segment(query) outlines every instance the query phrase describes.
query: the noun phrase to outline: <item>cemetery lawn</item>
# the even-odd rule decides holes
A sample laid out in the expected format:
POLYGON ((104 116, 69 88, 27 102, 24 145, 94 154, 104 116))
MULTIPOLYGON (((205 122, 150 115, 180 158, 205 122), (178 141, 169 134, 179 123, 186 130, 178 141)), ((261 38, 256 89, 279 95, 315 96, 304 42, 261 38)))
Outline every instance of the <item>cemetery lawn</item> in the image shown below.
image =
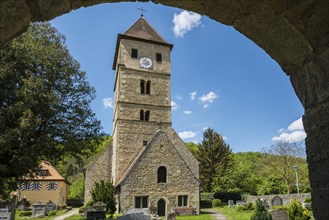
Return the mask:
POLYGON ((250 220, 251 216, 253 213, 253 211, 239 211, 234 207, 235 208, 230 208, 226 205, 222 205, 224 206, 216 207, 211 208, 220 212, 226 216, 229 220, 250 220))
POLYGON ((214 219, 212 215, 208 214, 199 214, 201 215, 189 216, 176 216, 176 220, 212 220, 214 219))
POLYGON ((75 215, 73 215, 69 217, 65 218, 65 220, 79 220, 84 219, 81 215, 77 214, 75 215))

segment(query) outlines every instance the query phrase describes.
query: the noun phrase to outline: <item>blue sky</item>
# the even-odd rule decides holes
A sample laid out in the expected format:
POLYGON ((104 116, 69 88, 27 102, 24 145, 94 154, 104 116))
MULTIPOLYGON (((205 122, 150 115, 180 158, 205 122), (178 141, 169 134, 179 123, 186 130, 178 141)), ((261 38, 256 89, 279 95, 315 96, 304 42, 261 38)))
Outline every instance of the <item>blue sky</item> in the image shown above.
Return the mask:
POLYGON ((140 12, 136 9, 143 6, 147 11, 145 17, 167 42, 174 44, 172 52, 172 75, 171 79, 172 113, 173 127, 185 141, 201 142, 204 128, 210 127, 223 135, 228 143, 235 152, 246 151, 258 151, 280 139, 299 141, 304 140, 305 136, 301 120, 304 111, 290 83, 289 79, 281 69, 278 64, 253 42, 231 27, 220 24, 206 17, 176 8, 167 7, 150 3, 117 3, 106 4, 80 9, 52 20, 51 24, 66 36, 66 44, 74 58, 80 62, 82 70, 86 71, 88 79, 97 92, 97 97, 91 105, 101 122, 105 133, 112 134, 114 72, 112 66, 117 34, 124 33, 140 16, 140 12))

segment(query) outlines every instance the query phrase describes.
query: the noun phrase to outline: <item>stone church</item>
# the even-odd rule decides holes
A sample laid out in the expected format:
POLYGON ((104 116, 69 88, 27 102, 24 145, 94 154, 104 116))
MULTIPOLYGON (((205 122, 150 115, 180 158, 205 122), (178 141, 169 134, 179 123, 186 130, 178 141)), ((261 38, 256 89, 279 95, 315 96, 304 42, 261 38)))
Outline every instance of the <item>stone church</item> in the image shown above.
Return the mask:
POLYGON ((198 162, 172 127, 171 112, 170 80, 171 74, 171 60, 170 55, 173 45, 165 41, 147 21, 144 17, 140 17, 124 34, 118 34, 113 65, 115 73, 114 94, 113 142, 86 168, 85 193, 85 202, 91 199, 90 191, 96 181, 105 180, 111 180, 117 189, 117 202, 118 212, 123 213, 146 211, 151 207, 156 207, 156 211, 161 217, 176 207, 194 207, 199 214, 199 166, 198 162))

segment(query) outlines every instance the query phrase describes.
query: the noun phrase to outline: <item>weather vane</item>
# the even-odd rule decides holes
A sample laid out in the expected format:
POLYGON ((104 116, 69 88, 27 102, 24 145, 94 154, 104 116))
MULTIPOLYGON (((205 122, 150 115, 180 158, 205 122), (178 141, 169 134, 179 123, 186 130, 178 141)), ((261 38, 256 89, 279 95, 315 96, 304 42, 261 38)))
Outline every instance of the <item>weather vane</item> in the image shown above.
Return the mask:
POLYGON ((141 11, 141 17, 145 16, 144 15, 144 12, 147 12, 147 10, 143 9, 143 5, 141 8, 136 8, 141 11))

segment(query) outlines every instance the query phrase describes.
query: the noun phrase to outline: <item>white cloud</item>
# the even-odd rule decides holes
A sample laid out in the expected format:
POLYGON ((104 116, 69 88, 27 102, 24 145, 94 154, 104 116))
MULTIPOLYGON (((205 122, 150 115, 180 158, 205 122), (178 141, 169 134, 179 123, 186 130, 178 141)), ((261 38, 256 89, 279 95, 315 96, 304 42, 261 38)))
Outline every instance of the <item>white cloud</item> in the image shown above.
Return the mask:
POLYGON ((178 135, 179 135, 181 139, 188 139, 193 138, 195 137, 197 133, 192 131, 182 131, 184 132, 179 132, 178 135))
POLYGON ((218 96, 217 94, 211 91, 208 94, 204 95, 202 95, 199 99, 203 105, 203 108, 208 108, 210 103, 213 103, 214 101, 218 96))
POLYGON ((299 130, 304 130, 302 119, 302 117, 298 119, 291 123, 288 127, 288 128, 290 131, 299 130))
POLYGON ((179 108, 181 107, 176 103, 173 101, 171 101, 171 107, 173 111, 178 109, 179 108))
POLYGON ((188 110, 186 110, 185 109, 184 114, 192 114, 192 111, 188 110))
POLYGON ((198 91, 195 91, 191 93, 190 92, 191 100, 194 100, 196 96, 197 92, 198 91))
POLYGON ((114 104, 113 106, 114 102, 112 98, 103 98, 103 104, 105 109, 108 108, 113 108, 114 106, 114 104))
POLYGON ((176 95, 176 98, 179 100, 183 99, 183 97, 179 95, 176 95))
POLYGON ((297 142, 304 141, 306 137, 307 136, 303 126, 302 119, 301 117, 293 122, 288 126, 287 130, 283 129, 284 128, 279 129, 279 131, 280 135, 272 138, 272 141, 284 141, 297 142))
POLYGON ((184 33, 185 34, 190 31, 194 28, 199 26, 201 23, 201 15, 198 14, 193 12, 189 12, 184 10, 178 14, 175 13, 173 19, 174 26, 173 29, 175 36, 176 37, 184 37, 184 33))
POLYGON ((277 141, 281 140, 286 141, 297 142, 304 141, 305 137, 306 139, 306 135, 305 131, 302 131, 298 130, 290 133, 284 132, 278 136, 272 138, 272 141, 277 141))

